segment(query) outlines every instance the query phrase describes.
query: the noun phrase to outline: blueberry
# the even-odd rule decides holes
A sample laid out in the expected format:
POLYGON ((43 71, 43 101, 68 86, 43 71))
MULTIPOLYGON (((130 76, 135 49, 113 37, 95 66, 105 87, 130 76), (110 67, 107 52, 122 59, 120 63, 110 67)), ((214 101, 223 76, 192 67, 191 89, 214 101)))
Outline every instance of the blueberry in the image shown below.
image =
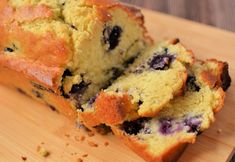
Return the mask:
POLYGON ((11 53, 15 51, 16 49, 17 51, 17 48, 15 44, 10 45, 9 47, 5 47, 4 50, 4 52, 10 52, 11 53))
POLYGON ((139 100, 138 103, 139 106, 143 104, 143 101, 141 100, 139 100))
POLYGON ((7 47, 5 47, 4 50, 4 52, 14 52, 14 49, 7 47))
POLYGON ((172 119, 168 118, 164 118, 159 120, 160 121, 160 125, 159 130, 163 135, 167 135, 172 133, 175 132, 171 129, 173 129, 173 126, 172 119))
POLYGON ((194 76, 188 76, 186 83, 187 87, 187 90, 190 91, 198 91, 196 92, 200 91, 200 87, 196 84, 196 77, 194 76))
POLYGON ((144 127, 144 122, 148 120, 149 119, 143 118, 133 121, 125 121, 122 126, 122 128, 127 134, 134 135, 132 134, 137 135, 144 127))
POLYGON ((68 69, 66 69, 63 74, 62 76, 62 80, 63 79, 68 76, 72 76, 72 72, 68 69))
POLYGON ((189 117, 184 120, 184 125, 188 127, 188 128, 187 132, 190 133, 198 133, 200 131, 200 127, 201 123, 200 116, 196 116, 194 117, 189 117))
POLYGON ((159 70, 161 70, 168 69, 171 63, 175 58, 173 55, 165 54, 162 55, 156 54, 146 63, 149 65, 150 69, 159 70))
POLYGON ((138 122, 139 121, 135 122, 127 122, 127 121, 123 123, 123 127, 124 131, 128 134, 130 134, 133 135, 131 134, 137 135, 142 128, 143 128, 142 123, 138 122))
POLYGON ((90 84, 91 83, 86 83, 83 81, 79 84, 74 84, 72 87, 70 92, 68 93, 73 94, 80 94, 84 93, 84 92, 88 87, 90 84))
POLYGON ((121 27, 117 26, 111 27, 109 26, 105 28, 103 32, 104 39, 104 43, 108 45, 108 47, 107 51, 110 51, 114 49, 118 46, 120 39, 122 31, 121 27))
POLYGON ((89 99, 88 104, 91 105, 93 104, 98 96, 98 94, 96 94, 96 95, 89 99))
POLYGON ((72 29, 77 30, 76 26, 72 25, 69 26, 72 28, 72 29))
POLYGON ((32 93, 38 98, 42 98, 43 96, 40 92, 36 90, 32 90, 32 93))

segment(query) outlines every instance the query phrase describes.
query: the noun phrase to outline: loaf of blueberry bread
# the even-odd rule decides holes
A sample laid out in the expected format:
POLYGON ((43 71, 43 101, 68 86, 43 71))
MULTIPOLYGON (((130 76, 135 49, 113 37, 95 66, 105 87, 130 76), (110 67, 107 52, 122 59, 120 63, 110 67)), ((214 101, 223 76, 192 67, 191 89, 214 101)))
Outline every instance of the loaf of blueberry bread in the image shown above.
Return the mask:
POLYGON ((107 87, 114 79, 118 77, 129 64, 151 43, 151 39, 147 35, 144 25, 144 19, 139 9, 127 6, 112 0, 0 0, 0 73, 1 77, 0 82, 38 100, 46 104, 51 108, 60 112, 75 120, 76 116, 76 109, 81 109, 81 105, 85 103, 101 89, 107 87))
POLYGON ((215 60, 209 60, 205 61, 197 61, 188 72, 188 77, 184 94, 185 95, 176 97, 158 113, 157 117, 149 118, 141 118, 134 121, 125 121, 123 124, 110 126, 112 129, 115 135, 119 136, 124 142, 128 146, 147 161, 161 162, 164 161, 175 161, 188 143, 194 143, 197 135, 207 129, 215 119, 214 114, 220 110, 224 104, 225 90, 229 87, 231 80, 228 74, 228 67, 227 63, 222 62, 215 60))
POLYGON ((185 49, 178 39, 173 39, 175 40, 164 41, 148 49, 124 72, 125 74, 120 77, 110 86, 96 95, 86 104, 82 105, 83 111, 78 111, 79 118, 85 126, 92 127, 102 124, 113 125, 123 123, 124 121, 128 121, 143 117, 151 117, 156 116, 161 109, 172 100, 174 96, 181 95, 183 91, 187 77, 187 68, 191 66, 194 61, 194 57, 192 51, 185 49))

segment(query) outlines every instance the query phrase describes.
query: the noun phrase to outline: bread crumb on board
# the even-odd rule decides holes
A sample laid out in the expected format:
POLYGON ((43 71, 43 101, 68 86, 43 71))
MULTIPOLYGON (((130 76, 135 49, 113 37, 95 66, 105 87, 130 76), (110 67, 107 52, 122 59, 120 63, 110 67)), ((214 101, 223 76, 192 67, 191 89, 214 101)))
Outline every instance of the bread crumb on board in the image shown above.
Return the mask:
POLYGON ((79 159, 78 157, 77 162, 83 162, 83 161, 80 157, 79 159))
POLYGON ((83 136, 75 136, 75 140, 78 141, 84 141, 85 140, 85 136, 81 135, 83 136))
POLYGON ((88 141, 88 145, 92 147, 98 147, 98 143, 97 145, 96 143, 92 141, 88 141))
POLYGON ((106 141, 104 144, 106 146, 110 145, 108 144, 110 143, 106 141))
POLYGON ((41 146, 37 146, 37 151, 40 155, 44 157, 48 157, 50 154, 50 152, 43 147, 41 146))
POLYGON ((83 154, 82 157, 87 157, 89 155, 87 154, 83 154))
POLYGON ((28 160, 27 159, 27 157, 23 156, 21 156, 21 159, 24 161, 28 160))

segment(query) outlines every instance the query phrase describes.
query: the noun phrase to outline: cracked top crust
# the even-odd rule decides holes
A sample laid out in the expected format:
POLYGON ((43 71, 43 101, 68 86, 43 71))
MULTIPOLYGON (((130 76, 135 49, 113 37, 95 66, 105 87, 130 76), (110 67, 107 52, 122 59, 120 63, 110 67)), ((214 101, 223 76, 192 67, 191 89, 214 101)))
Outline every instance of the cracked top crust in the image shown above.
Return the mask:
MULTIPOLYGON (((79 40, 79 38, 84 37, 84 40, 88 39, 92 39, 92 34, 85 30, 86 26, 84 25, 84 29, 79 30, 81 26, 72 24, 73 20, 70 21, 65 12, 67 3, 75 4, 75 7, 84 7, 91 9, 92 13, 89 18, 97 24, 104 24, 111 19, 113 10, 121 10, 128 14, 129 18, 136 22, 142 30, 143 40, 145 36, 148 40, 146 30, 143 25, 144 23, 143 16, 139 10, 132 7, 126 6, 115 1, 111 0, 83 0, 79 1, 71 0, 67 1, 61 0, 53 0, 49 1, 45 0, 1 0, 0 5, 0 61, 3 66, 17 71, 24 74, 31 79, 39 82, 45 86, 57 90, 61 84, 61 77, 66 69, 76 70, 76 65, 80 62, 73 56, 78 53, 75 51, 76 45, 75 39, 79 40), (86 36, 87 33, 90 36, 86 36), (39 67, 37 68, 31 68, 33 67, 39 67), (18 66, 21 68, 16 68, 18 66)), ((85 21, 80 24, 86 24, 85 21)))

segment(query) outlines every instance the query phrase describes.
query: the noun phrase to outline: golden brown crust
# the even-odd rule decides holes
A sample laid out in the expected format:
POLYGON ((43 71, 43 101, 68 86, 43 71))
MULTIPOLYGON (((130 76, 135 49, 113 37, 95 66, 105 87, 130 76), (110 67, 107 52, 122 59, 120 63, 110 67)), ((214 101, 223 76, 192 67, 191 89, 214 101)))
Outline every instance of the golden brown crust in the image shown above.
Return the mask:
MULTIPOLYGON (((56 99, 61 94, 60 90, 62 75, 67 64, 72 55, 73 45, 65 40, 57 37, 55 33, 45 33, 45 35, 34 34, 25 30, 23 30, 20 24, 23 22, 31 22, 40 19, 46 19, 53 18, 54 14, 53 9, 43 4, 35 5, 27 5, 15 8, 6 0, 1 0, 0 5, 0 49, 4 49, 14 44, 18 48, 14 52, 8 53, 4 51, 0 51, 0 67, 6 69, 2 71, 14 71, 20 75, 24 75, 23 79, 28 79, 29 82, 34 82, 51 90, 56 94, 56 99)), ((119 8, 123 10, 144 29, 142 34, 147 36, 147 32, 144 26, 144 20, 140 10, 133 7, 126 6, 112 0, 86 0, 87 5, 93 5, 99 15, 104 22, 110 19, 110 11, 116 8, 119 8)), ((68 103, 68 101, 64 100, 60 102, 68 103)), ((71 109, 71 107, 67 105, 67 109, 71 109)), ((6 72, 4 76, 8 77, 6 72)))
POLYGON ((99 125, 100 124, 104 123, 110 125, 117 124, 121 124, 126 117, 126 115, 128 115, 130 111, 134 109, 134 106, 131 102, 130 96, 126 94, 122 96, 110 95, 108 95, 103 92, 101 92, 97 98, 95 104, 95 108, 94 112, 79 112, 80 119, 84 122, 84 124, 90 127, 99 125))
MULTIPOLYGON (((33 62, 33 61, 24 59, 7 56, 0 55, 0 64, 1 66, 10 70, 14 70, 14 71, 19 73, 19 75, 23 75, 30 80, 39 83, 44 86, 48 88, 50 88, 55 92, 59 94, 58 87, 60 83, 60 80, 57 79, 60 78, 63 72, 63 70, 62 68, 54 67, 48 67, 42 64, 33 62)), ((4 76, 7 77, 7 75, 4 76)))
POLYGON ((10 54, 3 51, 0 52, 0 61, 1 65, 12 70, 16 69, 15 70, 21 73, 30 79, 38 81, 41 84, 50 87, 51 89, 58 90, 59 84, 63 69, 67 62, 71 54, 70 45, 63 40, 58 38, 52 33, 48 33, 44 35, 36 35, 30 32, 24 31, 19 24, 19 22, 24 21, 32 21, 36 19, 41 19, 51 17, 53 16, 53 12, 48 7, 44 5, 32 6, 26 6, 16 9, 8 5, 8 4, 5 0, 0 3, 1 12, 0 10, 0 49, 3 49, 12 45, 13 43, 16 47, 16 50, 10 54))
MULTIPOLYGON (((175 145, 171 146, 169 149, 165 150, 163 154, 156 156, 150 152, 148 151, 148 147, 146 143, 142 143, 141 140, 134 136, 126 134, 124 131, 117 126, 112 126, 111 128, 115 135, 122 139, 125 144, 129 147, 135 152, 147 161, 152 162, 167 162, 176 161, 180 156, 183 151, 186 147, 187 143, 194 143, 196 139, 196 136, 192 136, 190 139, 182 140, 178 141, 175 145)), ((214 60, 201 61, 197 61, 197 63, 204 64, 211 62, 211 61, 217 64, 218 70, 217 76, 209 70, 205 70, 200 73, 201 76, 203 80, 210 88, 215 90, 219 95, 218 102, 213 109, 214 113, 218 112, 223 106, 224 103, 225 93, 221 87, 221 76, 223 72, 224 66, 226 66, 227 65, 223 62, 218 61, 213 59, 214 60)))
POLYGON ((66 116, 70 119, 74 121, 75 121, 77 116, 76 114, 76 110, 71 106, 69 102, 59 95, 54 92, 52 90, 45 87, 39 86, 34 86, 38 84, 38 82, 32 80, 26 77, 28 75, 26 75, 22 72, 16 71, 15 69, 11 69, 4 67, 0 64, 0 76, 5 76, 6 77, 1 77, 0 82, 0 83, 5 85, 11 88, 19 90, 25 94, 45 104, 54 109, 54 108, 58 111, 66 116), (31 92, 35 92, 39 93, 39 96, 38 96, 31 92))
POLYGON ((44 35, 37 35, 23 30, 19 23, 24 22, 30 22, 39 19, 45 19, 53 17, 53 12, 47 5, 42 5, 30 6, 30 5, 17 8, 10 6, 6 0, 2 0, 0 3, 0 48, 2 51, 0 53, 0 72, 1 76, 0 82, 10 87, 24 92, 31 97, 40 101, 52 108, 67 116, 72 120, 76 120, 76 110, 71 106, 69 102, 62 97, 59 89, 62 75, 68 60, 71 55, 71 45, 64 40, 58 37, 53 33, 47 33, 44 35), (10 46, 14 45, 16 49, 10 53, 3 50, 4 49, 10 46))
POLYGON ((137 22, 139 26, 143 29, 143 35, 147 44, 153 44, 153 40, 148 34, 147 28, 144 25, 145 22, 144 17, 140 9, 137 8, 132 6, 121 3, 115 0, 86 0, 86 5, 95 5, 99 19, 104 22, 108 21, 112 19, 112 17, 109 11, 110 10, 114 9, 119 8, 125 11, 128 15, 130 17, 137 22))

